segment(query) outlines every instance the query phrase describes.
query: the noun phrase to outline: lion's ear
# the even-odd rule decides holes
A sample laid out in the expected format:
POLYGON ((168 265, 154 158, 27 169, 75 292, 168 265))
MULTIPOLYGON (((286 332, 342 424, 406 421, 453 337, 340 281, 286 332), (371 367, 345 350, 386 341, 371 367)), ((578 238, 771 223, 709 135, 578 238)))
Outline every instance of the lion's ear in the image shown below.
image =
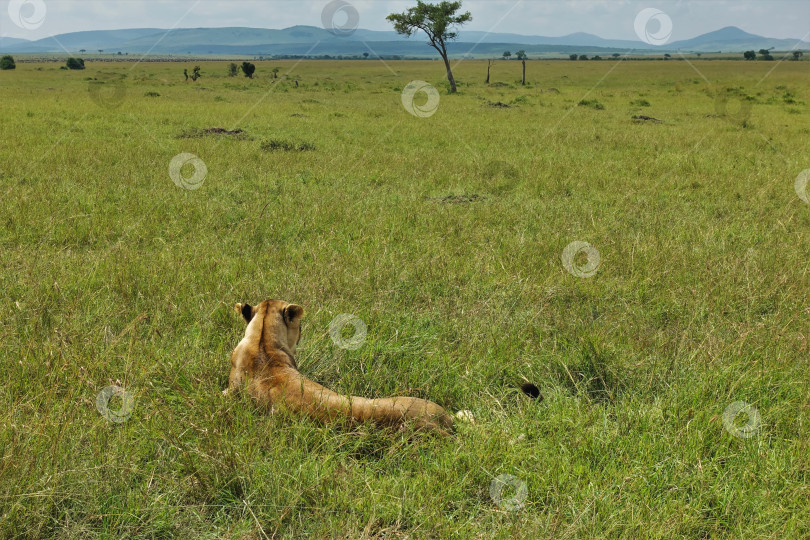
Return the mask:
POLYGON ((252 320, 254 311, 253 307, 249 304, 245 303, 245 304, 238 303, 234 306, 234 310, 242 315, 247 324, 252 320))
POLYGON ((283 315, 285 322, 288 326, 291 324, 298 323, 303 316, 305 312, 304 308, 302 306, 294 304, 290 304, 283 309, 283 315))

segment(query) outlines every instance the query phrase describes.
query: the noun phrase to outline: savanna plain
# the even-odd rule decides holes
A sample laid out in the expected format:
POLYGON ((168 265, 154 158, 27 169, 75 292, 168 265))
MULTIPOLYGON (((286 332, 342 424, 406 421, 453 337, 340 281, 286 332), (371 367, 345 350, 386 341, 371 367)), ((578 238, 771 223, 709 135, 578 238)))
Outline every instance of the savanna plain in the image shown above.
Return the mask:
POLYGON ((455 67, 460 92, 448 94, 441 63, 428 61, 259 61, 254 79, 228 76, 227 62, 200 62, 202 79, 184 81, 192 62, 89 62, 82 72, 18 59, 17 70, 0 72, 0 266, 0 358, 0 536, 7 538, 803 538, 810 536, 810 459, 808 371, 810 211, 795 180, 810 166, 810 61, 528 61, 525 87, 518 61, 498 61, 485 85, 486 61, 463 61, 455 67), (288 414, 265 414, 246 397, 224 397, 231 351, 245 330, 233 304, 284 299, 307 308, 297 360, 302 373, 340 392, 364 396, 415 395, 474 415, 449 438, 371 426, 324 425, 288 414), (368 331, 359 348, 341 348, 330 334, 330 321, 343 312, 361 318, 368 331), (413 80, 425 80, 439 91, 438 104, 417 93, 415 116, 403 106, 402 94, 413 80), (181 168, 182 177, 197 179, 191 190, 173 182, 168 165, 182 152, 200 159, 181 168), (110 401, 112 420, 97 408, 98 394, 111 385, 127 390, 110 401), (536 383, 545 399, 532 401, 517 388, 525 381, 536 383), (572 241, 591 245, 566 264, 561 255, 572 241))

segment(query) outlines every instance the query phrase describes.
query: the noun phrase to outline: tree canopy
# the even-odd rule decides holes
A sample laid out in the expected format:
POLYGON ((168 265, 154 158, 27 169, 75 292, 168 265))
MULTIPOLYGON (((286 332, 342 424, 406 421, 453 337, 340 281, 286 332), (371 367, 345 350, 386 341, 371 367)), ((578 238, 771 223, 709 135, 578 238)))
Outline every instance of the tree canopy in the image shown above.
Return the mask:
POLYGON ((468 12, 457 14, 462 6, 462 1, 451 2, 443 1, 437 4, 426 3, 421 0, 417 0, 417 5, 402 13, 388 15, 387 20, 394 23, 394 30, 399 34, 409 37, 420 31, 424 32, 428 38, 428 44, 435 48, 443 58, 447 71, 448 80, 451 86, 451 92, 456 92, 456 86, 449 63, 447 51, 447 42, 456 39, 458 34, 455 28, 472 20, 472 15, 468 12))

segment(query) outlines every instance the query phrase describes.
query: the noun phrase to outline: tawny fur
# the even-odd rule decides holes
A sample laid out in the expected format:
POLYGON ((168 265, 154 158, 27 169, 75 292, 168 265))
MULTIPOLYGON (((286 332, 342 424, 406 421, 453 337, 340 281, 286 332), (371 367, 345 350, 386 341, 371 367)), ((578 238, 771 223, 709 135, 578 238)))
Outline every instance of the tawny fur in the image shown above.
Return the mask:
POLYGON ((418 428, 446 434, 453 428, 453 418, 440 406, 430 401, 412 397, 396 397, 376 399, 341 395, 303 376, 298 370, 294 359, 295 349, 300 339, 300 322, 305 310, 300 306, 277 300, 267 300, 254 307, 237 303, 235 310, 242 313, 248 324, 243 338, 232 353, 228 392, 233 392, 246 384, 246 390, 256 401, 272 410, 280 406, 297 413, 305 414, 323 421, 346 419, 356 422, 370 421, 383 425, 402 425, 407 422, 418 428))

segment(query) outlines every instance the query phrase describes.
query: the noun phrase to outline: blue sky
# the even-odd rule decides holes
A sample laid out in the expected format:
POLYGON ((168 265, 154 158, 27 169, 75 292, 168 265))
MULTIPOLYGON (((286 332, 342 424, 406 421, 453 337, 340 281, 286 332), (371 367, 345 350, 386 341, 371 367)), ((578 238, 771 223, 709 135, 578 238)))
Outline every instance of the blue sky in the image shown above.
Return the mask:
MULTIPOLYGON (((677 0, 655 1, 617 0, 465 0, 464 9, 473 12, 473 22, 466 27, 477 30, 556 36, 585 31, 605 38, 636 39, 633 23, 637 13, 646 8, 656 8, 666 13, 673 22, 672 41, 689 38, 725 26, 737 26, 749 32, 775 38, 803 38, 810 41, 810 0, 677 0)), ((0 36, 35 39, 72 31, 145 27, 194 27, 245 26, 269 28, 283 28, 299 24, 321 26, 321 14, 327 0, 23 0, 1 0, 0 5, 0 36), (22 16, 30 19, 38 7, 31 2, 39 2, 42 19, 27 29, 13 23, 9 10, 22 10, 22 16)), ((361 28, 384 30, 392 28, 384 19, 387 14, 403 10, 416 2, 407 0, 349 0, 359 12, 361 28)))

